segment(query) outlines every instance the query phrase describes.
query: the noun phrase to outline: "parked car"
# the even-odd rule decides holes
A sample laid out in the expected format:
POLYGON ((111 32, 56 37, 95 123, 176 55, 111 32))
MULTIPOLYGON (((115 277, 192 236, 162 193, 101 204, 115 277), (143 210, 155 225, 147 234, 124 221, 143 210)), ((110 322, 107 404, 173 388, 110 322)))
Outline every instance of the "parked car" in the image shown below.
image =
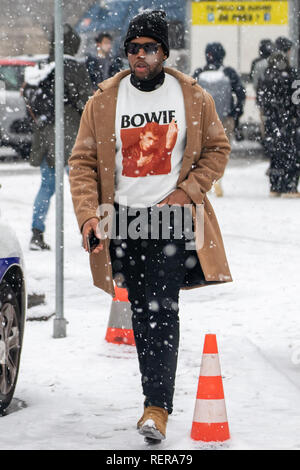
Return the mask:
POLYGON ((25 103, 20 91, 22 85, 24 81, 24 72, 26 67, 36 65, 36 60, 8 58, 10 59, 0 59, 0 136, 1 134, 0 146, 12 147, 20 157, 25 158, 29 155, 31 146, 32 134, 32 122, 28 115, 26 108, 25 103))
POLYGON ((0 414, 3 414, 9 405, 13 397, 17 381, 20 362, 25 321, 26 307, 26 290, 23 255, 21 248, 14 231, 2 220, 0 214, 0 414))

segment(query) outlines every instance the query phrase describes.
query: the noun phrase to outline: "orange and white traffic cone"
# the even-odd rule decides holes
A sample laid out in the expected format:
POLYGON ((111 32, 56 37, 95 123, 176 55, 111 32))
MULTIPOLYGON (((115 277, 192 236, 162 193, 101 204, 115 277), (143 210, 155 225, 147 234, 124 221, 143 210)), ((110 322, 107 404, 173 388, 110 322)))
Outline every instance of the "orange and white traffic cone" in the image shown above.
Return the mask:
POLYGON ((191 438, 198 441, 210 442, 212 441, 217 442, 229 440, 230 436, 227 416, 224 395, 218 351, 216 338, 216 334, 206 334, 200 371, 196 401, 191 434, 191 438))
POLYGON ((135 344, 134 336, 132 326, 132 319, 131 321, 132 314, 131 305, 128 299, 128 293, 126 288, 122 288, 115 286, 115 296, 112 301, 108 326, 105 338, 107 342, 118 344, 136 345, 135 344))

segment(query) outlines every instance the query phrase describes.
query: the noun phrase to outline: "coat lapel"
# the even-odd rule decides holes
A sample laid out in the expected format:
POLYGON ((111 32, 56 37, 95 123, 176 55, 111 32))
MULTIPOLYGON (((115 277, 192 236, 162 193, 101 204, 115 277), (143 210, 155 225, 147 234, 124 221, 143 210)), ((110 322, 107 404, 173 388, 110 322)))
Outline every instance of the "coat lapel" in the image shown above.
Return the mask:
POLYGON ((116 154, 116 132, 115 128, 116 112, 117 99, 118 95, 119 83, 131 71, 123 71, 117 74, 111 79, 105 81, 100 84, 97 94, 96 104, 94 108, 94 116, 96 128, 98 155, 98 168, 101 184, 101 202, 113 204, 114 200, 115 178, 116 154))
POLYGON ((185 179, 187 174, 190 170, 192 164, 199 157, 198 153, 201 148, 201 124, 200 119, 202 119, 200 109, 202 101, 202 96, 197 89, 192 86, 197 83, 196 80, 174 69, 169 68, 165 68, 165 71, 176 78, 179 82, 181 86, 185 105, 186 126, 186 146, 184 151, 182 165, 177 184, 179 184, 185 179), (197 92, 199 96, 196 96, 197 92))

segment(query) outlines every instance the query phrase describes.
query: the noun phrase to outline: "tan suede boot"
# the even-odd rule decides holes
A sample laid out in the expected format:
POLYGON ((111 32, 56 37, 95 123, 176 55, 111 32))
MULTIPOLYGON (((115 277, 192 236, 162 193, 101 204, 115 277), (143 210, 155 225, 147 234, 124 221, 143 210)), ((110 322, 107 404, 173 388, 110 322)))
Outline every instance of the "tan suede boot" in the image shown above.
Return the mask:
POLYGON ((166 429, 168 418, 168 411, 163 408, 155 406, 150 406, 145 408, 143 417, 139 420, 138 425, 138 432, 146 438, 160 441, 166 438, 166 429))
POLYGON ((144 412, 142 416, 137 423, 137 428, 138 430, 141 426, 143 421, 146 408, 144 405, 144 412))
POLYGON ((300 193, 298 192, 290 192, 288 193, 281 193, 281 197, 284 198, 300 198, 300 193))

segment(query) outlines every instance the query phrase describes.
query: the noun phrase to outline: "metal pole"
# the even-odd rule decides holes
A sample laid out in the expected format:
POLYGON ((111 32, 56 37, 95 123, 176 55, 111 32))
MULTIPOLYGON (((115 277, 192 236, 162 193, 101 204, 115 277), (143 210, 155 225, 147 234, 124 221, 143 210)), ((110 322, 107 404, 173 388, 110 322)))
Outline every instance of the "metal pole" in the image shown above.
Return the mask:
POLYGON ((300 0, 291 0, 289 3, 289 34, 291 39, 294 43, 294 45, 291 52, 291 56, 290 60, 293 67, 298 68, 299 66, 299 37, 300 31, 299 27, 300 15, 300 0))
POLYGON ((64 239, 63 235, 64 231, 64 187, 63 183, 64 175, 64 76, 63 55, 64 51, 63 22, 63 8, 62 6, 63 0, 55 0, 55 174, 56 178, 55 182, 56 198, 56 316, 54 320, 54 325, 53 338, 61 338, 66 336, 66 321, 64 317, 64 276, 63 272, 64 258, 64 239))
POLYGON ((239 24, 237 27, 237 69, 239 73, 240 75, 241 73, 241 27, 239 24))
POLYGON ((192 7, 191 0, 187 0, 186 3, 186 17, 185 26, 186 30, 185 39, 185 48, 188 49, 188 56, 189 60, 188 63, 189 69, 188 73, 192 73, 191 66, 192 68, 192 47, 191 49, 192 41, 192 7))

